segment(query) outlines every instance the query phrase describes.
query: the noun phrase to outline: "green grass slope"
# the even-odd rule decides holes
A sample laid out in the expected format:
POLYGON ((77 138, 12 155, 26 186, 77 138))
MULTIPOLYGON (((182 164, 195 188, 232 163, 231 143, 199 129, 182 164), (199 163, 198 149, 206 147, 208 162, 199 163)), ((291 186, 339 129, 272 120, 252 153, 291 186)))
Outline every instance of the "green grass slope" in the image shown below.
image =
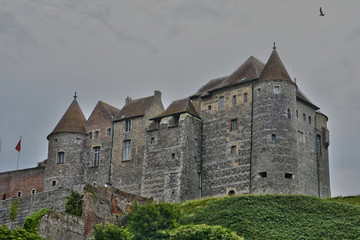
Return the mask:
POLYGON ((350 204, 360 206, 360 195, 356 196, 352 196, 340 197, 336 197, 328 199, 328 200, 335 201, 337 202, 350 204))
POLYGON ((320 199, 315 197, 301 196, 267 195, 247 195, 243 196, 239 196, 219 198, 213 198, 191 201, 186 202, 180 205, 183 213, 182 225, 192 223, 197 224, 220 225, 230 229, 246 239, 360 239, 360 207, 348 204, 344 204, 333 201, 320 199))

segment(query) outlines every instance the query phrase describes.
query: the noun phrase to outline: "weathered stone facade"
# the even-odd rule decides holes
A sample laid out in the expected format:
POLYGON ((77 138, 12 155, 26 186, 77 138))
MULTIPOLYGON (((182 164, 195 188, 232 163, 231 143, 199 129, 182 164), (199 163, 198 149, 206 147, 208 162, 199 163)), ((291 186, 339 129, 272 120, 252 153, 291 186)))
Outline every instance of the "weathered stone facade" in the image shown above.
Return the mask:
POLYGON ((124 191, 161 201, 178 202, 201 197, 251 193, 262 194, 300 194, 330 197, 329 164, 328 148, 329 144, 329 131, 327 127, 327 117, 299 90, 297 85, 289 76, 275 49, 266 64, 252 56, 230 75, 211 80, 190 97, 175 101, 165 110, 161 101, 161 92, 155 91, 153 96, 136 99, 127 98, 124 106, 120 110, 100 101, 87 121, 77 103, 76 97, 52 133, 48 136, 49 144, 48 159, 44 174, 44 190, 48 191, 60 188, 75 188, 86 182, 93 185, 111 185, 124 191))

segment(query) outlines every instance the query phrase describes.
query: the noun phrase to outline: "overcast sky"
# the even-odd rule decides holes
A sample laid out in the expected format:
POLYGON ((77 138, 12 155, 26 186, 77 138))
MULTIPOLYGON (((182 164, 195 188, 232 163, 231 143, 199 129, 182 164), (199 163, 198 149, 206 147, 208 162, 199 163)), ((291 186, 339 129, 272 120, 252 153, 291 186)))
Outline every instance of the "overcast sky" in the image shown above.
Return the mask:
POLYGON ((87 118, 99 100, 119 108, 123 107, 126 96, 137 98, 153 95, 153 90, 161 90, 165 108, 174 100, 189 96, 211 79, 230 74, 251 55, 266 62, 272 50, 272 44, 276 42, 278 52, 290 75, 296 77, 299 88, 329 117, 331 188, 333 196, 360 194, 360 161, 359 156, 360 140, 360 0, 339 0, 265 0, 261 1, 245 0, 135 0, 131 1, 111 0, 0 0, 0 137, 2 141, 0 157, 0 172, 15 170, 18 156, 15 146, 22 135, 22 148, 19 168, 30 168, 47 158, 47 136, 54 128, 70 104, 76 90, 79 104, 87 118), (325 13, 324 17, 319 16, 320 5, 325 13))

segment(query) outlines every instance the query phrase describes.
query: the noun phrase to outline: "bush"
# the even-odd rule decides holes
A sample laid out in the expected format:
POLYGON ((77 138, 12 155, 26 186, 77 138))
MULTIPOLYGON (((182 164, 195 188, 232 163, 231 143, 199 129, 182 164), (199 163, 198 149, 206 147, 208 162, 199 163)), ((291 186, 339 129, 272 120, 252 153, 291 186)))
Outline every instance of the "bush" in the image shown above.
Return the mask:
POLYGON ((32 233, 36 233, 38 232, 41 218, 45 215, 48 210, 49 212, 49 209, 44 208, 27 217, 24 223, 23 228, 27 231, 32 233))
POLYGON ((128 230, 123 228, 124 227, 119 227, 113 224, 107 224, 99 224, 94 226, 95 230, 94 239, 97 240, 129 240, 133 239, 133 237, 129 232, 128 230))
POLYGON ((25 230, 26 229, 19 228, 11 230, 5 225, 0 225, 0 239, 7 240, 43 240, 43 238, 39 236, 39 235, 35 233, 31 233, 25 230))
POLYGON ((136 203, 132 212, 128 216, 127 228, 134 236, 135 240, 168 239, 168 234, 165 230, 170 230, 177 227, 180 215, 180 211, 178 205, 175 204, 165 203, 156 204, 148 202, 145 206, 141 206, 136 203))
POLYGON ((17 214, 19 202, 20 202, 20 199, 16 199, 16 200, 11 201, 11 206, 9 218, 12 221, 14 221, 17 214))
POLYGON ((235 233, 228 229, 221 226, 211 226, 203 224, 199 224, 201 225, 185 225, 175 229, 170 232, 170 240, 242 240, 245 239, 240 237, 235 233))
POLYGON ((72 190, 71 189, 71 193, 69 197, 67 197, 67 201, 65 204, 65 213, 71 214, 77 216, 81 216, 82 214, 82 200, 83 196, 79 194, 79 193, 72 190))

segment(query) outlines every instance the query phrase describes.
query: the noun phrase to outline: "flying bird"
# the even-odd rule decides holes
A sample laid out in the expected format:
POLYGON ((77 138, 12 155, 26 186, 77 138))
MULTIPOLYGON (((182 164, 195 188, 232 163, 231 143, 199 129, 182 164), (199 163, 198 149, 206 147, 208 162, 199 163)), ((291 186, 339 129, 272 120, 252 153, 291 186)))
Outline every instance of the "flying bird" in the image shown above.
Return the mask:
POLYGON ((323 12, 321 6, 320 8, 320 16, 325 16, 325 14, 323 12))

